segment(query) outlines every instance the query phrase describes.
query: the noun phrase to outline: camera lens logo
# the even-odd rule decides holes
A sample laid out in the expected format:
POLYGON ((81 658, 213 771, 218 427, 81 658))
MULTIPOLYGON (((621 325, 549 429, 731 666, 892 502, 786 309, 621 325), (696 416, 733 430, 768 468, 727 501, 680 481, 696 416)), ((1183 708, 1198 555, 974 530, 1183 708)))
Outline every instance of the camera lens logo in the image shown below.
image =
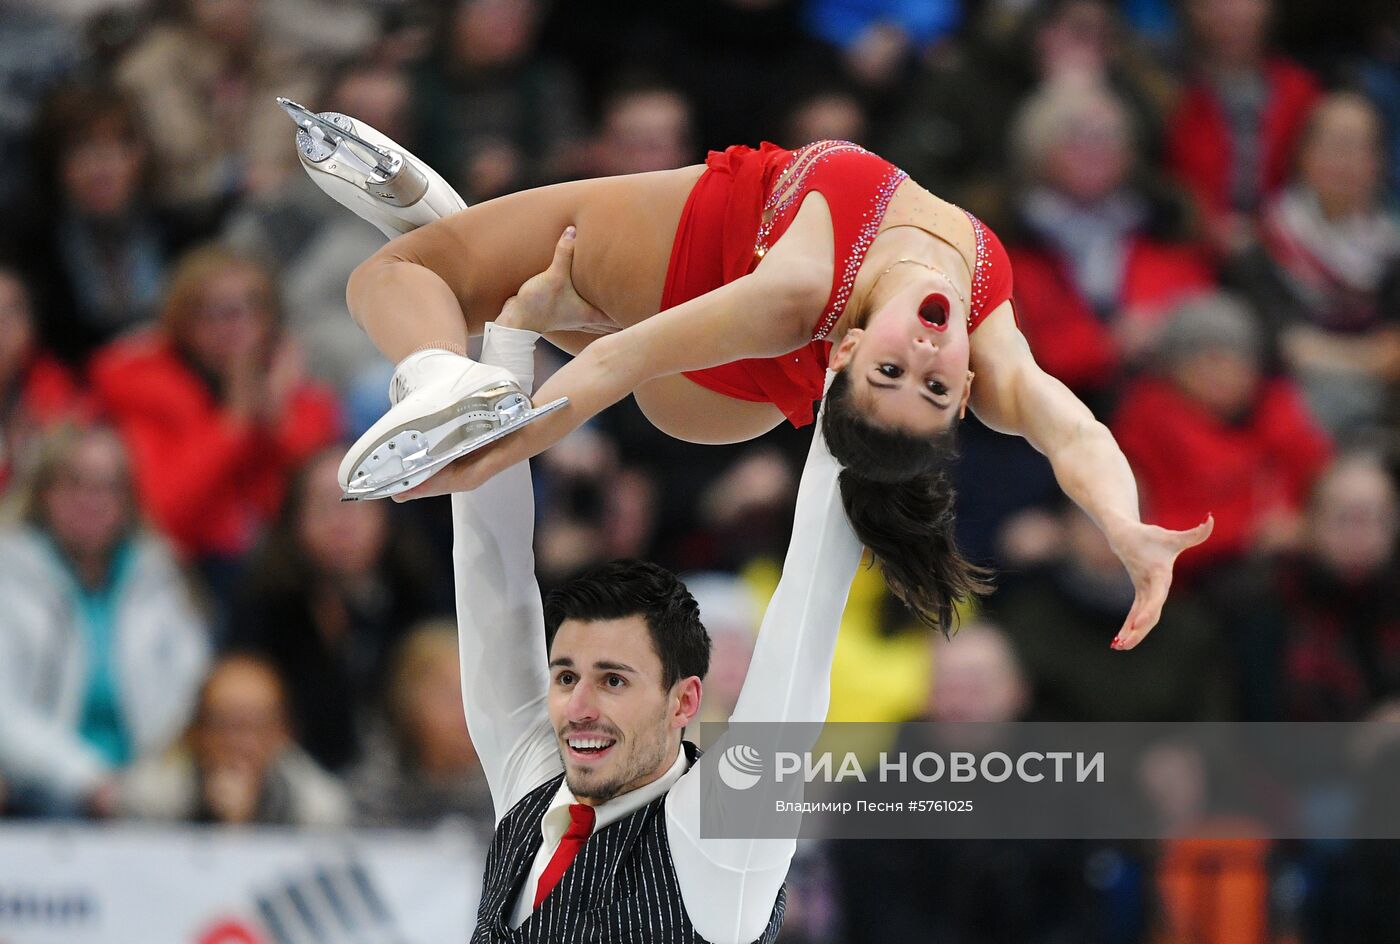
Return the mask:
POLYGON ((757 750, 747 745, 734 745, 727 749, 719 759, 717 767, 721 780, 730 787, 737 790, 746 790, 752 787, 759 781, 763 767, 761 757, 757 750))

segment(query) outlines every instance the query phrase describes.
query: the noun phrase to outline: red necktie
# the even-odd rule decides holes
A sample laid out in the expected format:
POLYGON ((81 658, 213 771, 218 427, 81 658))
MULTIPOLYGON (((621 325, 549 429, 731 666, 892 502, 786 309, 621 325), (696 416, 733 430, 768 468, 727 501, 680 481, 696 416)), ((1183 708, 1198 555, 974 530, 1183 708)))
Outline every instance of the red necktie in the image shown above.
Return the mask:
POLYGON ((533 908, 537 908, 559 881, 562 876, 592 832, 595 820, 595 811, 593 807, 585 804, 570 804, 569 808, 571 823, 538 882, 533 908))

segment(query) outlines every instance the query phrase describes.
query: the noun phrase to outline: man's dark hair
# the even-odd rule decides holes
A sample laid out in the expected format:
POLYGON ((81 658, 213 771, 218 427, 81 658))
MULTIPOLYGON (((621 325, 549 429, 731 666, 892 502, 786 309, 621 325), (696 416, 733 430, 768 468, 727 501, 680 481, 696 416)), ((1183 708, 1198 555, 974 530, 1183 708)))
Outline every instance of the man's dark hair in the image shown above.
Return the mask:
POLYGON ((662 687, 667 690, 679 680, 691 676, 705 677, 709 666, 711 640, 700 619, 698 604, 682 582, 671 572, 654 564, 634 559, 620 559, 597 566, 549 593, 544 603, 547 648, 551 647, 557 631, 565 620, 599 621, 641 616, 646 622, 654 648, 662 664, 662 687))

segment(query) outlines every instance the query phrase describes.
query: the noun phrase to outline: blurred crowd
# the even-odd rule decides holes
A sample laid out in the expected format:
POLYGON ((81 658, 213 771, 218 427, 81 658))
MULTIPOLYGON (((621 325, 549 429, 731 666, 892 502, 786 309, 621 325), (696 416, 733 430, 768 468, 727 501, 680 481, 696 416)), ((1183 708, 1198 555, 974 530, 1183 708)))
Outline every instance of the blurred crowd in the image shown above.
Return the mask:
MULTIPOLYGON (((390 370, 345 312, 344 282, 383 237, 320 194, 299 169, 279 95, 365 120, 432 163, 472 203, 551 181, 679 167, 733 143, 853 139, 900 165, 925 187, 976 212, 1000 234, 1014 262, 1016 315, 1037 359, 1110 424, 1137 474, 1146 519, 1180 529, 1215 514, 1215 537, 1183 558, 1159 627, 1133 654, 1108 649, 1134 589, 1097 528, 1059 495, 1046 462, 1028 446, 967 421, 960 432, 959 540, 971 556, 998 569, 997 587, 951 644, 927 639, 869 569, 854 585, 834 669, 831 720, 1352 721, 1400 712, 1400 490, 1400 5, 1380 0, 756 0, 553 2, 546 0, 0 0, 0 784, 0 815, 225 823, 492 828, 489 797, 461 722, 446 500, 341 504, 333 472, 346 445, 384 410, 390 370)), ((1394 940, 1400 855, 1387 846, 950 843, 805 848, 795 869, 787 941, 937 940, 950 942, 1394 940)), ((538 574, 545 589, 606 558, 640 555, 689 575, 716 646, 704 716, 722 720, 737 697, 762 607, 778 576, 809 427, 726 448, 669 441, 625 401, 536 461, 538 574)), ((541 351, 541 377, 563 356, 541 351)))

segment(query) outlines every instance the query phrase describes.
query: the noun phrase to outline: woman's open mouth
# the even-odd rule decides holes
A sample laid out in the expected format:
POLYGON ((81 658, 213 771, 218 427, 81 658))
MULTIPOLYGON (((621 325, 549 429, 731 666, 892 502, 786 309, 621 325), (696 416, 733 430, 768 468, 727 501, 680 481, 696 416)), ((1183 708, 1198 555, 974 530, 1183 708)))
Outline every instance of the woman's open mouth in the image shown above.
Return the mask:
POLYGON ((917 315, 920 324, 926 328, 937 331, 946 330, 948 323, 949 302, 945 295, 935 293, 926 297, 919 307, 917 315))
POLYGON ((616 743, 615 739, 593 737, 587 738, 571 738, 565 739, 569 754, 575 760, 591 762, 599 759, 608 753, 616 743))

